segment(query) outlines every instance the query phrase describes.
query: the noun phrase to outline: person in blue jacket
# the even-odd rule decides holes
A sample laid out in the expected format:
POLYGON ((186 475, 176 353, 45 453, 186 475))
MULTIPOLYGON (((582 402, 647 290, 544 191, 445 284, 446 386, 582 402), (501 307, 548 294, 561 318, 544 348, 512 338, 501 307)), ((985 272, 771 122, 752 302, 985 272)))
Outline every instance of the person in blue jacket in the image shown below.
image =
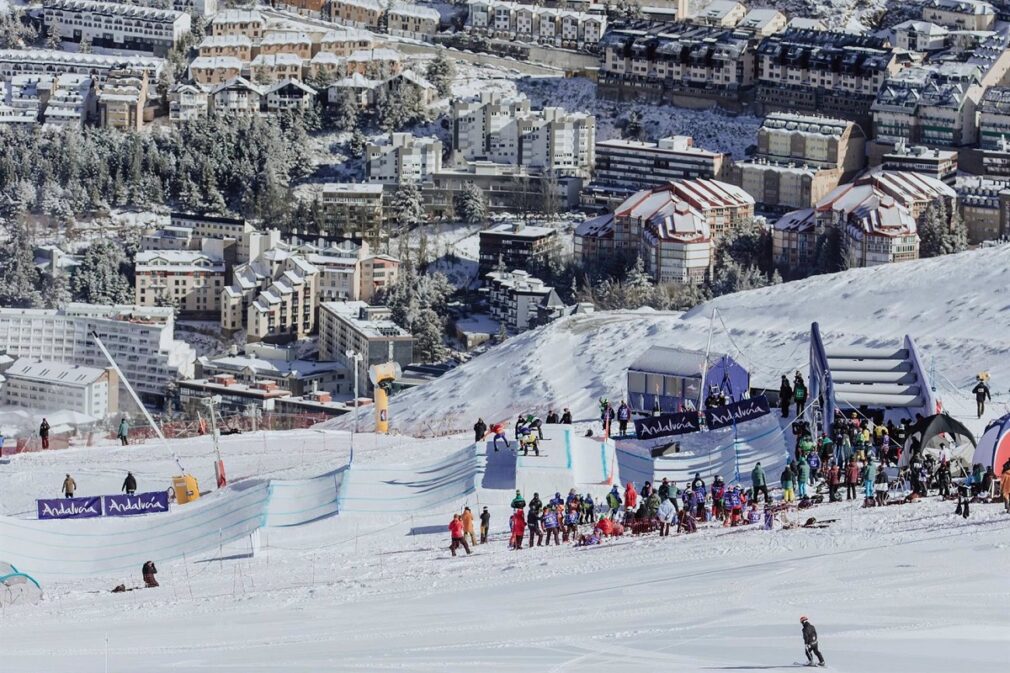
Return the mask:
POLYGON ((698 521, 703 522, 707 520, 706 512, 705 510, 707 490, 703 483, 699 486, 695 486, 693 489, 695 498, 696 518, 698 521))
POLYGON ((617 410, 616 415, 618 421, 620 436, 625 438, 627 431, 628 423, 631 417, 631 412, 630 408, 625 401, 622 401, 617 410))
POLYGON ((553 535, 555 545, 560 546, 559 534, 560 522, 556 510, 552 508, 548 508, 543 515, 542 520, 546 535, 544 546, 549 546, 553 535))
POLYGON ((561 496, 560 492, 556 492, 554 497, 548 503, 553 507, 559 505, 564 504, 564 501, 561 496))
POLYGON ((595 518, 595 503, 591 495, 588 492, 582 502, 582 506, 580 514, 579 524, 594 522, 595 518))

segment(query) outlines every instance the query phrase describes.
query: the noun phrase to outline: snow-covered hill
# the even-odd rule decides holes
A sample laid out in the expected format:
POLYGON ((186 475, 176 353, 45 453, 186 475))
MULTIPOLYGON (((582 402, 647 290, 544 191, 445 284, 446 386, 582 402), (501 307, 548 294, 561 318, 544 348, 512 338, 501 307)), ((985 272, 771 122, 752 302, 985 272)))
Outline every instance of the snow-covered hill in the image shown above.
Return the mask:
MULTIPOLYGON (((507 419, 530 408, 545 414, 548 408, 570 407, 577 418, 593 417, 598 397, 620 398, 625 392, 625 368, 650 346, 659 345, 705 349, 713 309, 717 309, 712 351, 729 353, 751 369, 753 385, 776 387, 781 374, 807 368, 810 323, 818 321, 827 345, 897 345, 905 333, 913 335, 935 373, 933 383, 948 409, 964 406, 975 373, 985 370, 992 372, 996 406, 1003 409, 1010 378, 1010 247, 1003 246, 938 258, 827 275, 753 291, 721 297, 687 312, 617 311, 567 318, 511 339, 427 386, 394 397, 391 410, 392 428, 404 434, 438 433, 446 429, 467 430, 480 415, 488 421, 507 419)), ((349 417, 330 422, 330 427, 350 427, 349 417)))

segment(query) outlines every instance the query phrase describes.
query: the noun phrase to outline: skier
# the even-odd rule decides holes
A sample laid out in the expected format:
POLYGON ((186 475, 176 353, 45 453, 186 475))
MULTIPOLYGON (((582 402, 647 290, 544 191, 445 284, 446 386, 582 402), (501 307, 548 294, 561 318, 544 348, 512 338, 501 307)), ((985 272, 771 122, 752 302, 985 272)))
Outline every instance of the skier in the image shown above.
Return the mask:
POLYGON ((801 374, 797 371, 795 375, 793 389, 796 408, 796 415, 800 416, 807 400, 807 389, 801 374))
POLYGON ((76 484, 74 480, 70 475, 71 474, 66 474, 62 487, 65 497, 69 499, 73 498, 76 488, 76 484))
POLYGON ((448 526, 450 532, 451 540, 450 550, 453 557, 457 556, 456 549, 461 545, 469 556, 471 551, 464 536, 464 524, 459 514, 454 514, 452 519, 448 526))
POLYGON ((490 514, 487 507, 485 506, 480 516, 481 526, 481 533, 480 544, 486 544, 488 540, 490 514))
POLYGON ((573 421, 572 420, 572 414, 569 408, 564 408, 560 421, 561 424, 571 425, 573 421))
POLYGON ((540 441, 544 439, 542 428, 543 423, 540 418, 532 414, 528 414, 526 418, 527 433, 531 433, 535 430, 540 441))
POLYGON ((45 417, 43 418, 39 428, 39 434, 41 441, 43 449, 49 449, 49 435, 50 425, 45 417))
POLYGON ((142 575, 146 588, 154 588, 160 586, 155 577, 158 571, 153 561, 146 561, 142 567, 142 575))
POLYGON ((975 386, 972 391, 975 395, 977 406, 978 419, 982 417, 984 413, 986 400, 991 400, 991 396, 989 387, 985 379, 980 375, 975 386))
POLYGON ((506 448, 510 448, 510 444, 504 431, 505 426, 501 423, 496 423, 491 428, 491 432, 494 433, 493 442, 494 451, 498 452, 498 447, 497 443, 500 438, 504 441, 506 448))
POLYGON ((521 508, 515 510, 510 520, 510 528, 511 532, 510 543, 510 548, 517 550, 521 550, 525 532, 525 516, 521 508))
POLYGON ((514 427, 514 438, 518 443, 526 433, 527 429, 526 415, 520 414, 514 427))
POLYGON ((517 488, 515 497, 511 503, 511 507, 514 509, 520 510, 526 507, 526 502, 521 493, 517 488))
POLYGON ((616 416, 618 421, 620 436, 625 437, 627 433, 627 429, 628 423, 631 417, 631 412, 630 408, 625 401, 622 401, 617 409, 616 416))
POLYGON ((765 503, 771 502, 767 484, 766 476, 760 462, 757 462, 751 473, 752 483, 752 489, 755 501, 757 501, 759 493, 763 494, 765 503))
POLYGON ((478 418, 478 420, 473 427, 475 435, 475 443, 479 443, 486 435, 487 431, 487 426, 482 418, 478 418))
POLYGON ((132 495, 136 492, 137 488, 137 483, 135 478, 131 471, 129 472, 124 480, 121 491, 125 491, 126 495, 132 495))
POLYGON ((120 439, 122 447, 128 445, 128 439, 129 425, 127 420, 124 416, 119 423, 117 437, 120 439))
POLYGON ((607 504, 610 509, 610 518, 612 519, 616 517, 622 504, 622 500, 619 493, 618 487, 616 483, 606 497, 607 504))
POLYGON ((819 651, 818 644, 817 633, 815 627, 811 624, 806 616, 802 616, 800 620, 802 627, 802 632, 805 648, 805 653, 810 666, 814 665, 813 660, 815 654, 819 662, 819 666, 825 666, 825 660, 819 651))
POLYGON ((477 542, 474 530, 474 522, 473 515, 469 507, 465 506, 462 516, 464 539, 469 538, 470 543, 476 546, 477 542))
POLYGON ((779 401, 782 418, 787 418, 789 414, 789 409, 793 396, 793 391, 786 375, 782 375, 779 394, 779 401))

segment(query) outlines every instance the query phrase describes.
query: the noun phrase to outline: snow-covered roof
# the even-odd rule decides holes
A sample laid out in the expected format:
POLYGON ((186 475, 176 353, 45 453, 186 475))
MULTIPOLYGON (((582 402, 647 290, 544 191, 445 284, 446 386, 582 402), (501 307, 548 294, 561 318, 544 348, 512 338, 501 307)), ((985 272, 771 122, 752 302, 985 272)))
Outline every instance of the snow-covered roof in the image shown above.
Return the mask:
POLYGON ((332 4, 337 5, 345 5, 353 7, 357 7, 366 9, 370 11, 381 12, 384 8, 384 4, 378 0, 331 0, 332 4))
POLYGON ((311 46, 312 42, 311 38, 306 32, 292 31, 270 31, 264 35, 260 43, 261 46, 283 45, 307 45, 311 46))
POLYGON ((575 230, 575 236, 580 237, 605 238, 612 238, 614 234, 614 216, 611 212, 596 217, 587 219, 578 225, 575 230))
POLYGON ((203 367, 213 370, 220 370, 239 373, 251 368, 256 375, 287 376, 293 375, 297 378, 329 372, 343 371, 347 369, 342 363, 311 360, 284 360, 263 358, 247 355, 217 357, 203 360, 203 367))
POLYGON ((365 193, 374 195, 383 193, 383 185, 371 183, 323 183, 320 190, 325 194, 350 193, 357 194, 365 193))
POLYGON ((937 37, 945 35, 949 32, 947 28, 927 21, 911 19, 898 24, 893 27, 894 32, 913 32, 937 37))
POLYGON ((351 28, 337 30, 329 30, 321 37, 320 44, 331 43, 362 42, 372 43, 374 40, 372 34, 367 31, 351 28))
POLYGON ((214 17, 212 21, 213 24, 230 24, 253 23, 265 24, 266 22, 263 16, 260 12, 255 10, 233 9, 225 9, 218 12, 214 17))
POLYGON ((755 9, 751 9, 741 20, 736 28, 745 28, 759 31, 763 30, 775 21, 784 21, 785 17, 782 13, 775 9, 765 8, 759 8, 755 9))
POLYGON ((90 385, 103 377, 107 372, 102 369, 66 363, 24 358, 17 358, 3 374, 7 379, 20 379, 43 382, 64 386, 77 387, 90 385))
POLYGON ((229 48, 241 47, 252 48, 252 41, 248 36, 241 34, 228 34, 224 35, 208 35, 198 44, 198 49, 229 48))
POLYGON ((415 17, 416 18, 438 22, 440 19, 440 15, 438 11, 431 7, 422 6, 411 2, 404 2, 400 0, 392 0, 389 5, 388 13, 392 14, 415 17))
POLYGON ((994 7, 987 2, 983 2, 979 0, 928 0, 925 6, 951 12, 973 15, 991 15, 996 13, 994 7))
POLYGON ((347 58, 347 62, 357 62, 388 61, 398 62, 402 59, 400 53, 392 49, 384 48, 377 48, 366 50, 357 50, 351 53, 347 58))
POLYGON ((253 67, 302 66, 303 60, 299 55, 290 53, 278 53, 276 54, 260 54, 255 57, 250 65, 253 67))
POLYGON ((225 70, 241 70, 243 65, 241 60, 232 56, 199 56, 190 63, 190 69, 225 70))
POLYGON ((528 238, 541 238, 556 235, 557 231, 554 228, 528 225, 523 225, 517 226, 510 223, 500 223, 480 232, 480 236, 502 236, 528 238))
POLYGON ((219 84, 210 91, 211 96, 227 90, 244 89, 262 96, 264 92, 263 88, 240 76, 236 76, 223 83, 219 84))
POLYGON ((46 11, 51 10, 74 12, 86 12, 90 14, 120 16, 144 21, 163 22, 172 23, 186 15, 174 10, 93 0, 47 0, 45 7, 46 11))
POLYGON ((309 95, 316 95, 316 90, 300 81, 294 79, 288 78, 274 84, 267 89, 267 94, 273 93, 292 86, 309 95))
POLYGON ((812 231, 816 221, 816 212, 813 207, 789 212, 778 219, 773 225, 776 230, 801 232, 812 231))
POLYGON ((339 80, 331 84, 331 88, 371 89, 374 89, 382 84, 382 82, 368 78, 356 72, 350 76, 339 80))

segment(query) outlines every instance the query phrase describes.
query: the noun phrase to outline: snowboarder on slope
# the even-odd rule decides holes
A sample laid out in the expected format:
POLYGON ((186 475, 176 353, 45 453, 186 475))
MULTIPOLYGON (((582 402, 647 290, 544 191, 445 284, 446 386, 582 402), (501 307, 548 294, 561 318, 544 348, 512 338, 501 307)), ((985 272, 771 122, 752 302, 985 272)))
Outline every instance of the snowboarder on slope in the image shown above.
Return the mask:
POLYGON ((814 666, 814 654, 817 657, 819 666, 825 666, 825 660, 819 651, 817 633, 815 628, 805 615, 800 618, 802 626, 802 632, 805 648, 805 653, 810 666, 814 666))
POLYGON ((510 448, 509 441, 504 431, 505 427, 502 423, 496 423, 491 428, 491 432, 494 432, 493 443, 494 451, 498 452, 498 447, 497 443, 500 438, 504 441, 506 448, 510 448))
POLYGON ((767 479, 760 462, 757 462, 751 473, 752 485, 752 490, 755 502, 759 494, 763 494, 766 503, 770 502, 770 497, 767 485, 767 479))

